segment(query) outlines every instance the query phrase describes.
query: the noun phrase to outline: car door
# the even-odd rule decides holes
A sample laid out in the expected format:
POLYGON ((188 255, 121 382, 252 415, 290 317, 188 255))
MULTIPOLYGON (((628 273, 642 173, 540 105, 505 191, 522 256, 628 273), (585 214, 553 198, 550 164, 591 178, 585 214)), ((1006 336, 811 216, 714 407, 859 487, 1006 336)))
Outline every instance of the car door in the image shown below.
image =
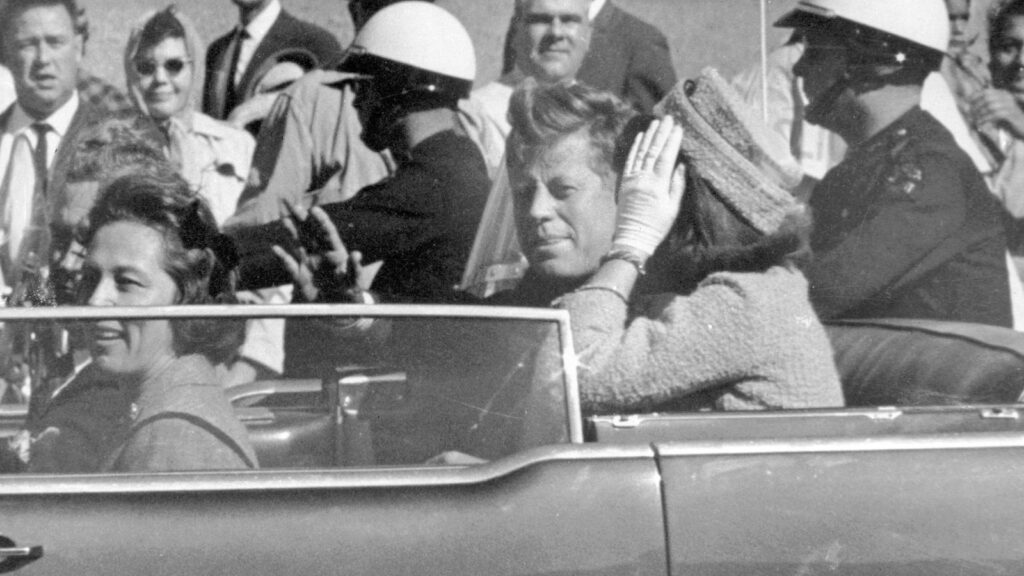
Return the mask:
POLYGON ((1024 489, 1018 477, 1024 470, 1024 431, 1017 406, 965 406, 832 410, 758 414, 657 415, 601 420, 599 442, 620 443, 646 438, 656 452, 663 481, 671 574, 731 575, 756 574, 914 574, 947 575, 1020 573, 1024 566, 1024 518, 1020 513, 1024 489))
POLYGON ((6 559, 0 570, 19 568, 18 574, 418 574, 665 574, 667 569, 657 466, 650 448, 566 447, 540 448, 473 468, 413 468, 381 470, 262 471, 227 474, 173 474, 139 477, 7 477, 0 480, 0 534, 7 538, 5 549, 40 546, 38 559, 6 559))

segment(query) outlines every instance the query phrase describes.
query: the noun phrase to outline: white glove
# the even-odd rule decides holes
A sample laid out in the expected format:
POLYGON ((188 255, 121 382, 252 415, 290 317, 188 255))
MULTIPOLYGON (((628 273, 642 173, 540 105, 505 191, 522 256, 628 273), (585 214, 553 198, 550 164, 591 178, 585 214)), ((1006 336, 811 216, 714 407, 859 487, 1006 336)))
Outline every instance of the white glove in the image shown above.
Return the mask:
POLYGON ((624 168, 618 195, 618 213, 616 229, 613 239, 613 250, 623 249, 636 251, 646 256, 650 256, 671 230, 679 211, 681 199, 685 189, 685 166, 681 163, 676 163, 683 137, 683 130, 670 115, 653 122, 644 134, 639 134, 631 149, 624 168))

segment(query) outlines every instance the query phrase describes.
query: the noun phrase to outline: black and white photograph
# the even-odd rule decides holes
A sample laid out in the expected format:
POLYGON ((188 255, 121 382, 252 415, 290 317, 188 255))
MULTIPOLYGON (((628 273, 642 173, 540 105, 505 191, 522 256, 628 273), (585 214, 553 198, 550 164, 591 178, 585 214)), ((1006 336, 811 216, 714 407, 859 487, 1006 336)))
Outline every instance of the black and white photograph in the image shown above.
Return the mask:
POLYGON ((1001 576, 1024 573, 1024 0, 0 0, 0 574, 540 576, 1001 576))

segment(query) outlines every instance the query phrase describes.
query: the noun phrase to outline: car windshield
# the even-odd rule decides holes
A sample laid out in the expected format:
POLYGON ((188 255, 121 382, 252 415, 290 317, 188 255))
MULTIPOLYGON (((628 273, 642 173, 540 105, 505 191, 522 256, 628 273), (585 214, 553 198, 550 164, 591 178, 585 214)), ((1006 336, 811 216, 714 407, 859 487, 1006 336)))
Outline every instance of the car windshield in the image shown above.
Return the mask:
MULTIPOLYGON (((36 439, 56 412, 76 411, 75 418, 122 418, 124 409, 135 424, 189 411, 188 403, 165 389, 204 383, 210 373, 246 431, 260 468, 413 465, 436 461, 483 462, 534 446, 581 441, 578 399, 570 360, 567 317, 563 312, 547 310, 427 306, 294 306, 281 307, 67 308, 7 309, 1 311, 0 436, 12 439, 27 428, 36 439), (249 331, 285 332, 285 357, 281 359, 279 373, 236 383, 226 367, 236 356, 203 372, 187 360, 202 355, 182 344, 183 339, 208 344, 214 334, 231 325, 246 326, 249 331), (170 373, 136 377, 159 353, 148 350, 161 323, 168 326, 174 342, 170 373), (141 362, 142 370, 125 368, 141 362)), ((206 420, 216 422, 208 413, 192 410, 206 420)))

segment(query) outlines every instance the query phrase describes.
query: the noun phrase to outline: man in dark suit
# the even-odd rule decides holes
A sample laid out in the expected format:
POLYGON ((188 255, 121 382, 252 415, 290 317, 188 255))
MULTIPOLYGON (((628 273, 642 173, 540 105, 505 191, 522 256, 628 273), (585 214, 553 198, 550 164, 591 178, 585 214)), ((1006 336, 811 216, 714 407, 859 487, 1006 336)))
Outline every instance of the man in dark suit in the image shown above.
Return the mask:
POLYGON ((3 61, 13 74, 17 100, 0 115, 0 270, 3 274, 0 290, 17 292, 29 269, 45 269, 50 255, 49 223, 53 221, 54 206, 60 205, 77 135, 100 113, 77 94, 76 87, 84 46, 83 30, 74 17, 80 12, 75 0, 8 0, 0 10, 0 33, 3 61))
POLYGON ((300 52, 313 58, 319 67, 332 64, 340 58, 342 51, 339 43, 330 32, 312 24, 299 20, 282 9, 279 0, 231 0, 239 9, 240 23, 234 30, 214 41, 207 49, 203 104, 203 113, 224 121, 233 109, 244 100, 246 94, 252 94, 254 85, 260 81, 259 72, 267 61, 279 58, 281 54, 300 52))
MULTIPOLYGON (((657 28, 622 10, 609 0, 593 0, 590 8, 591 34, 588 52, 576 76, 578 80, 596 88, 611 92, 628 101, 641 112, 648 113, 674 86, 677 79, 666 37, 657 28)), ((516 22, 512 22, 506 38, 502 73, 510 72, 515 65, 514 40, 516 22)))

